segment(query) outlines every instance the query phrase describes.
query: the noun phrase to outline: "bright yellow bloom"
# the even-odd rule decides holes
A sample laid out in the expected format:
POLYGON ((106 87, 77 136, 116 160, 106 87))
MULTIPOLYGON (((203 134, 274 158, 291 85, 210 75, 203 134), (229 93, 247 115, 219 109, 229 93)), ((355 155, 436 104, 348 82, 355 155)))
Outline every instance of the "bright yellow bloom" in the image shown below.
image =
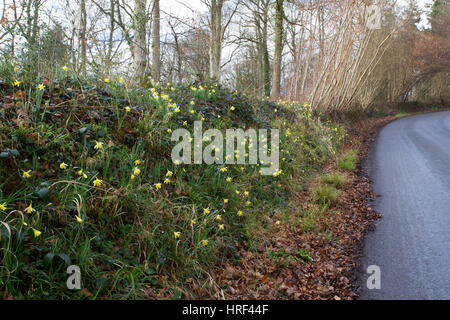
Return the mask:
POLYGON ((166 173, 167 178, 168 177, 172 177, 173 176, 173 172, 169 171, 166 173))
POLYGON ((133 171, 133 173, 135 176, 139 176, 141 172, 141 170, 137 167, 135 167, 133 171))
POLYGON ((94 186, 98 187, 102 186, 103 182, 103 181, 97 178, 95 178, 97 179, 93 182, 94 186))
POLYGON ((111 81, 109 80, 111 79, 108 78, 104 79, 105 84, 106 83, 109 83, 111 81))
POLYGON ((132 111, 131 110, 131 109, 128 105, 126 108, 125 106, 125 111, 128 112, 132 111))
POLYGON ((195 220, 191 220, 191 224, 193 225, 197 224, 197 221, 195 220))
POLYGON ((279 221, 280 220, 276 221, 276 225, 280 225, 282 223, 279 221))
POLYGON ((229 203, 229 199, 224 199, 224 204, 225 204, 229 203))
POLYGON ((210 212, 209 208, 205 208, 207 209, 203 209, 204 213, 206 214, 210 214, 211 210, 210 212))
POLYGON ((247 191, 244 192, 245 196, 249 196, 249 192, 247 191))
POLYGON ((231 108, 231 111, 235 111, 235 107, 233 105, 231 108))
POLYGON ((232 178, 230 177, 229 177, 225 180, 228 180, 226 181, 231 183, 232 182, 232 178))
POLYGON ((14 86, 18 86, 22 83, 21 82, 17 80, 14 82, 14 86))
POLYGON ((68 69, 67 65, 66 67, 65 65, 63 68, 64 71, 67 71, 68 69))
POLYGON ((36 210, 32 207, 32 204, 31 204, 25 209, 28 214, 30 214, 36 210))
POLYGON ((120 82, 118 83, 123 83, 124 81, 125 80, 121 77, 121 79, 120 77, 118 81, 120 82))
POLYGON ((67 164, 63 162, 63 163, 60 164, 60 169, 65 170, 67 168, 67 164))
POLYGON ((219 170, 222 172, 228 172, 228 168, 226 167, 222 168, 219 170))
POLYGON ((134 162, 136 166, 141 164, 141 161, 139 160, 137 160, 134 162))
POLYGON ((176 238, 180 238, 181 237, 181 233, 179 232, 174 232, 175 239, 176 238))
POLYGON ((96 141, 95 144, 96 142, 96 144, 94 148, 97 150, 102 150, 103 148, 103 143, 101 142, 96 141))
POLYGON ((22 177, 26 179, 32 178, 31 177, 31 173, 32 171, 30 170, 26 172, 24 170, 22 177))
POLYGON ((243 216, 243 212, 242 211, 238 211, 238 216, 242 217, 243 216))
POLYGON ((222 220, 222 217, 219 215, 218 216, 217 214, 216 219, 220 221, 222 220))
POLYGON ((45 85, 43 84, 41 84, 38 86, 39 90, 44 90, 45 89, 45 85))
POLYGON ((168 178, 164 180, 165 185, 166 184, 170 184, 171 180, 168 178))
POLYGON ((240 191, 237 190, 234 192, 238 195, 240 195, 240 191))
POLYGON ((76 218, 77 222, 81 224, 83 223, 83 221, 80 216, 77 215, 76 218))
POLYGON ((171 129, 167 129, 168 134, 169 133, 172 133, 172 130, 171 129))
POLYGON ((220 230, 224 230, 225 228, 223 224, 221 224, 218 226, 220 230))
POLYGON ((179 113, 181 110, 178 108, 176 108, 175 111, 177 113, 179 113))
POLYGON ((156 185, 155 183, 155 186, 157 189, 161 189, 162 188, 162 184, 161 183, 157 183, 156 185))
POLYGON ((251 204, 250 200, 249 202, 248 200, 246 203, 247 206, 250 206, 251 204))
POLYGON ((208 245, 208 240, 203 240, 201 241, 204 246, 208 245))
POLYGON ((18 71, 20 69, 18 67, 14 67, 14 71, 18 71))
POLYGON ((33 228, 33 232, 36 239, 38 237, 41 235, 41 231, 39 231, 33 228))
POLYGON ((6 208, 7 203, 4 203, 0 205, 0 210, 5 211, 6 211, 7 207, 6 208))

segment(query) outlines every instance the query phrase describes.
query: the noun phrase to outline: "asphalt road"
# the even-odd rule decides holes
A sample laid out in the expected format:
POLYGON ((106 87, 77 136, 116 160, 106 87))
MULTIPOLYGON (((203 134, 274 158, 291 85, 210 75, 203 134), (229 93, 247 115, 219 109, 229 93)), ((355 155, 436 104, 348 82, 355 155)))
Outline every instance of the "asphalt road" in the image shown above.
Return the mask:
POLYGON ((377 196, 373 207, 384 216, 377 226, 375 231, 367 235, 362 262, 362 272, 366 272, 368 265, 379 265, 381 272, 381 290, 368 290, 366 283, 369 274, 360 273, 361 299, 381 299, 385 300, 400 299, 450 299, 450 111, 403 118, 391 123, 381 130, 374 149, 367 163, 369 174, 374 181, 374 192, 377 196))

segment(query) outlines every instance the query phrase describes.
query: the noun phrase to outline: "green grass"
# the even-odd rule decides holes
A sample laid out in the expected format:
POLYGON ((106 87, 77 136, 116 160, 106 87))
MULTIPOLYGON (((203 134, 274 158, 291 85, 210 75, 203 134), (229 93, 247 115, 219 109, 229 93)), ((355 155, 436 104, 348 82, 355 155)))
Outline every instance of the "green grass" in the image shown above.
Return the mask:
POLYGON ((354 171, 356 168, 356 164, 358 157, 358 151, 357 149, 353 149, 351 150, 346 152, 338 161, 338 168, 343 170, 350 171, 354 171))
POLYGON ((341 194, 341 191, 337 190, 335 187, 327 185, 317 186, 313 191, 313 198, 314 202, 322 206, 332 207, 336 204, 341 194))
POLYGON ((396 114, 395 117, 397 118, 401 118, 405 117, 409 115, 408 113, 398 113, 400 114, 396 114))
POLYGON ((326 184, 331 185, 338 189, 342 189, 347 183, 347 179, 345 175, 341 173, 337 172, 333 173, 324 175, 321 176, 321 181, 326 184))

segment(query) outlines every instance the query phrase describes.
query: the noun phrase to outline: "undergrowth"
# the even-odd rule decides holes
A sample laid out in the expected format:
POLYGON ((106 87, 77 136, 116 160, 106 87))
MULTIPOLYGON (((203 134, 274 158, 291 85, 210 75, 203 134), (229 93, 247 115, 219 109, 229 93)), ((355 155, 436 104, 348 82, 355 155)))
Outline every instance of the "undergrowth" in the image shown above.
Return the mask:
MULTIPOLYGON (((88 79, 62 66, 53 80, 27 80, 19 67, 3 62, 0 72, 0 240, 0 296, 20 298, 69 299, 141 298, 146 297, 198 298, 204 291, 212 296, 219 290, 212 279, 211 270, 225 260, 240 262, 236 245, 255 246, 259 234, 271 229, 281 220, 290 197, 311 172, 336 153, 337 145, 347 138, 343 129, 314 115, 307 104, 268 101, 244 96, 212 83, 172 84, 150 84, 146 87, 134 87, 123 79, 88 79), (261 176, 261 165, 177 165, 171 161, 171 132, 181 127, 192 131, 195 120, 203 121, 203 129, 252 128, 279 128, 281 169, 273 176, 261 176), (80 266, 83 290, 68 291, 66 270, 69 265, 80 266)), ((318 202, 332 205, 334 192, 318 191, 318 202)), ((300 252, 292 257, 310 261, 308 252, 300 252)))

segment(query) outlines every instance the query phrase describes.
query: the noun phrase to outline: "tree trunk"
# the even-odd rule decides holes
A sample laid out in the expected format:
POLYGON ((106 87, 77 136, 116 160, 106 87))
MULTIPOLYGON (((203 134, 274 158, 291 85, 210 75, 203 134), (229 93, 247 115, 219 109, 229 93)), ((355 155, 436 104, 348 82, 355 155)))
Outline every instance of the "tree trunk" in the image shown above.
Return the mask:
POLYGON ((85 0, 81 0, 80 3, 80 14, 81 12, 80 21, 80 32, 79 36, 81 45, 81 72, 86 75, 87 53, 86 55, 87 49, 87 41, 86 37, 87 25, 87 19, 86 4, 85 0))
POLYGON ((160 81, 160 72, 161 74, 160 67, 160 0, 155 0, 153 10, 153 16, 152 47, 152 75, 154 80, 158 82, 160 81))
POLYGON ((146 0, 135 0, 134 17, 133 15, 134 21, 135 34, 134 37, 134 70, 133 79, 135 83, 141 83, 144 79, 147 63, 146 33, 146 24, 147 20, 146 11, 146 0))
POLYGON ((222 48, 222 12, 224 0, 211 0, 210 17, 211 28, 210 51, 210 78, 215 80, 220 81, 221 62, 222 48))
POLYGON ((272 91, 271 100, 278 100, 280 96, 281 88, 281 68, 283 45, 283 30, 284 10, 283 5, 285 0, 276 0, 275 7, 276 5, 275 22, 275 48, 273 64, 272 85, 272 91))

